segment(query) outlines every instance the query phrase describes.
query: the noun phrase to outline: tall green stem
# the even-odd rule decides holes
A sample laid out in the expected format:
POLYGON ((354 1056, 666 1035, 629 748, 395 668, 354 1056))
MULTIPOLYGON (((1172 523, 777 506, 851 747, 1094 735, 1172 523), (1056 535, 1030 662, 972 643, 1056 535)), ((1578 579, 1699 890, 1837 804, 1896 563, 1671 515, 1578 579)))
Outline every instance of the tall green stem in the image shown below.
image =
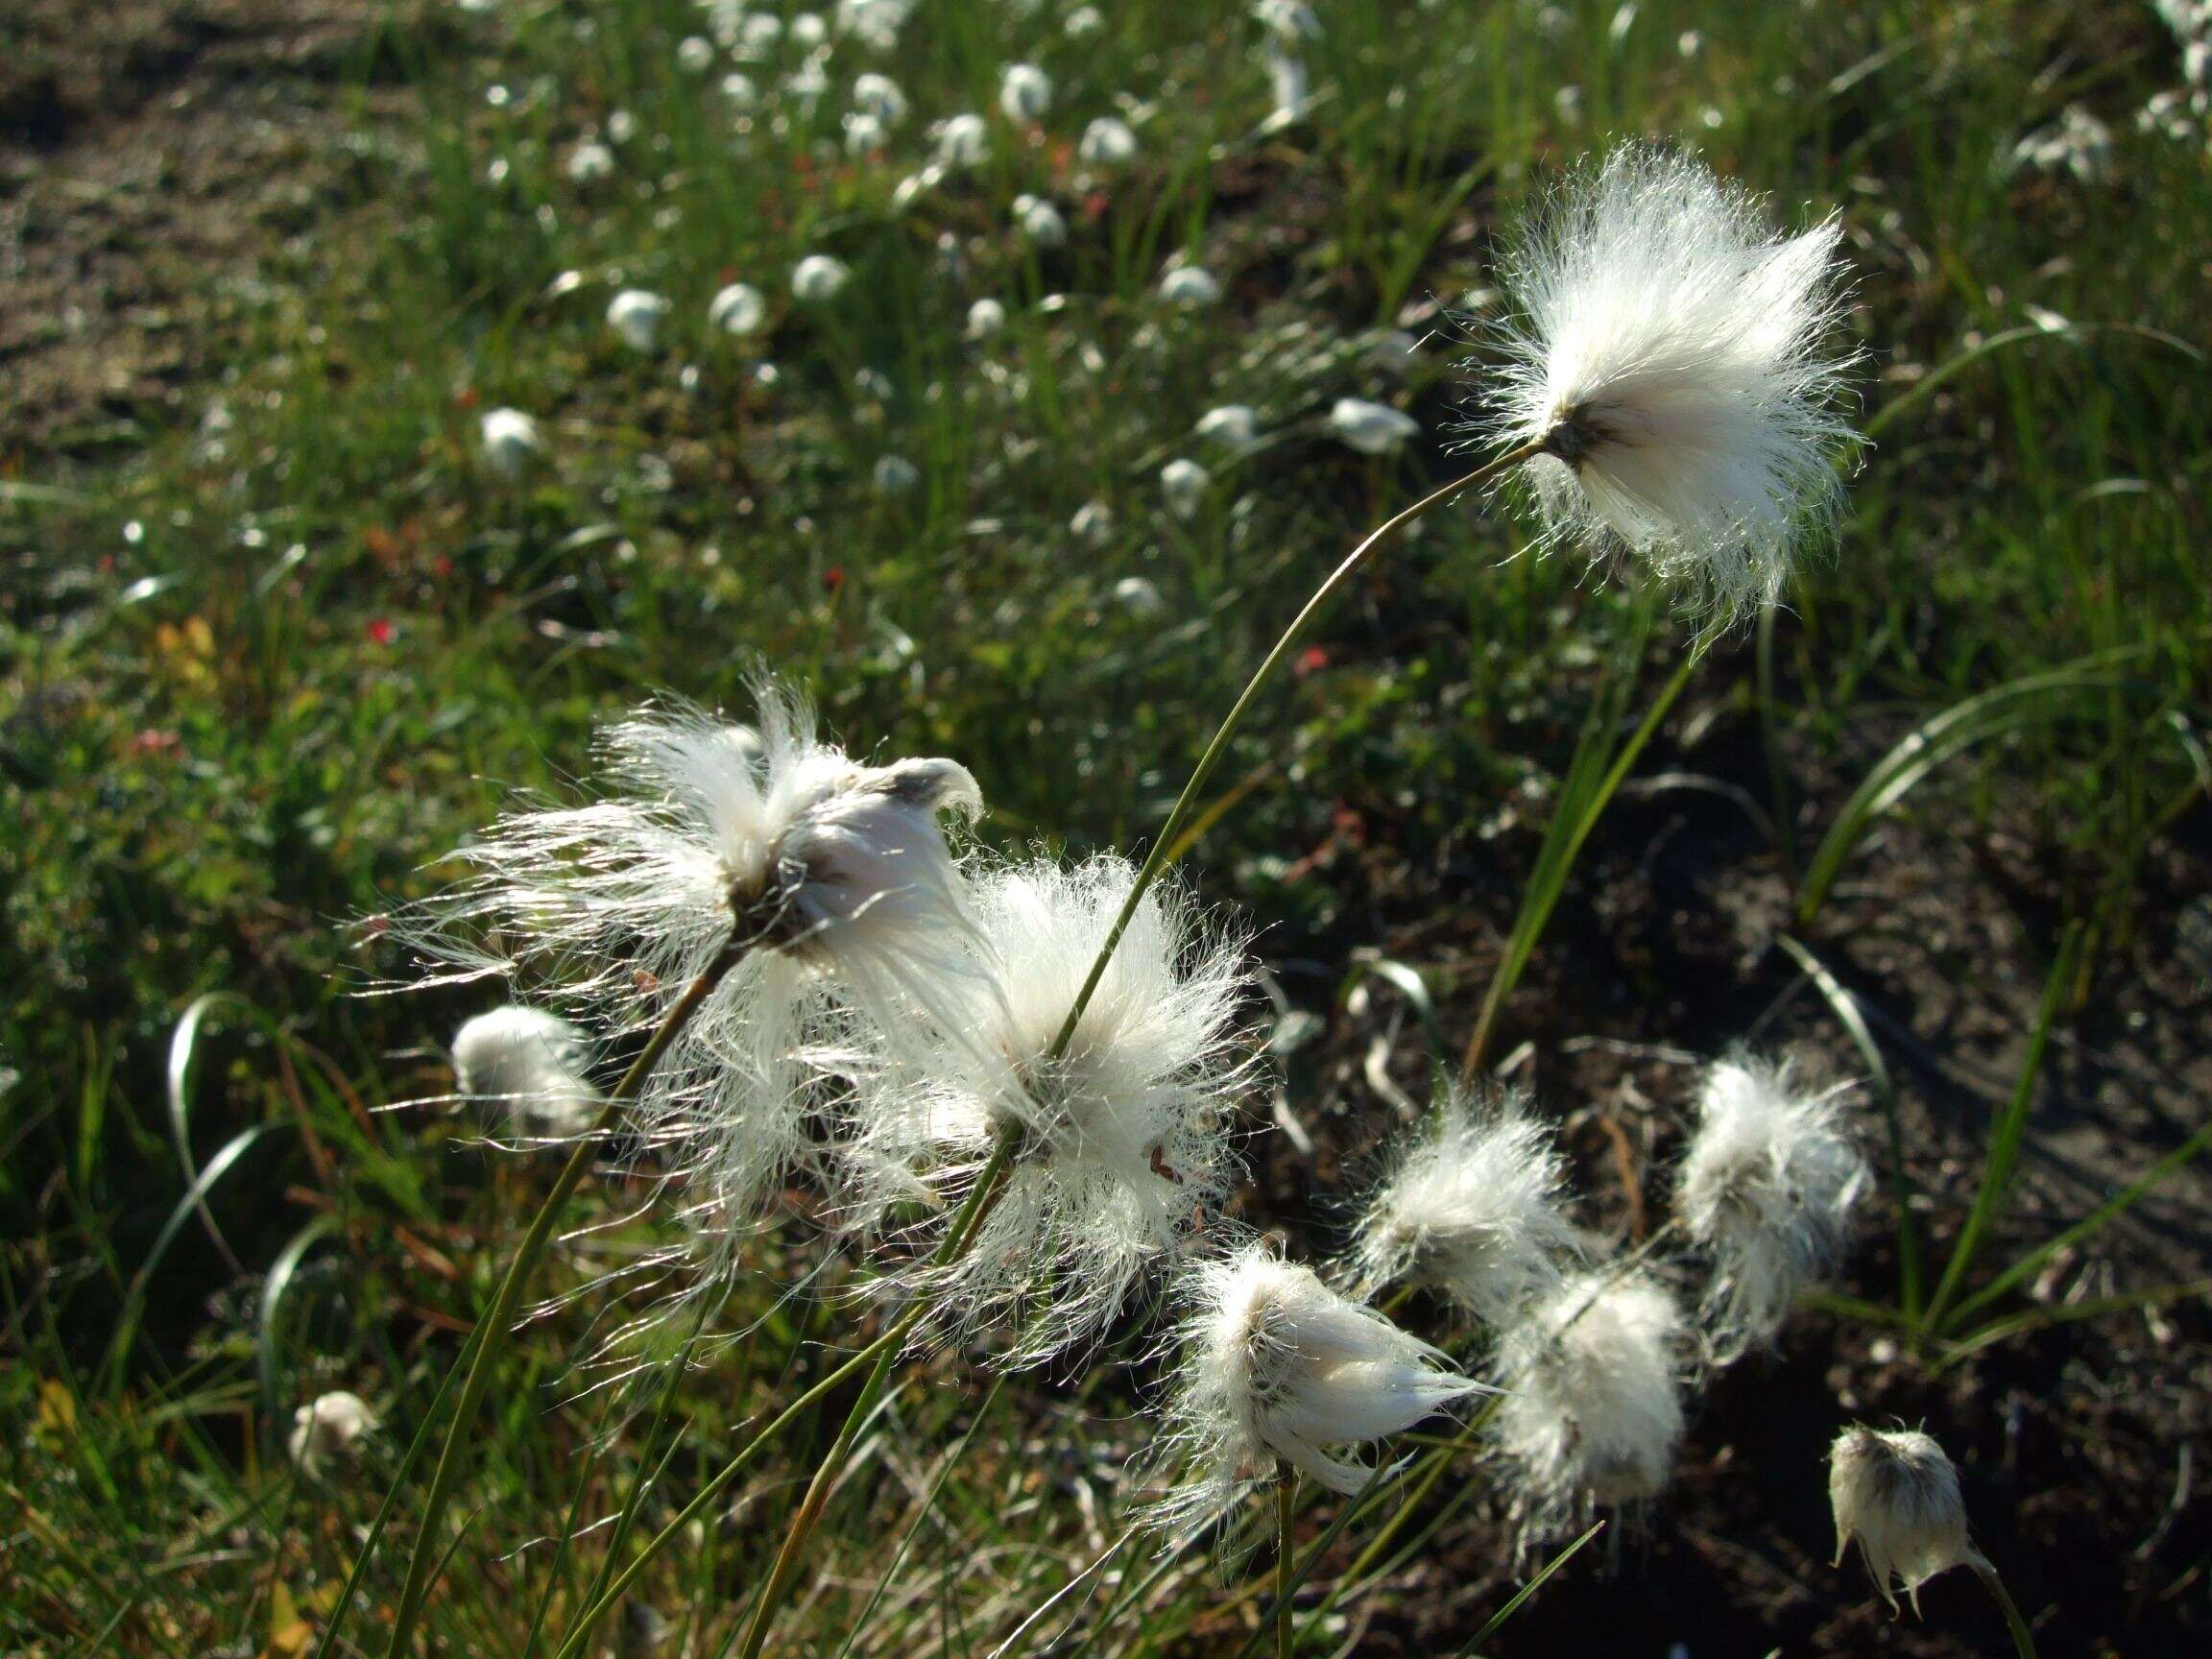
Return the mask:
POLYGON ((2024 1618, 1994 1567, 1985 1561, 1977 1561, 1974 1565, 1978 1575, 1999 1605, 2020 1659, 2038 1659, 2031 1631, 2024 1618))
POLYGON ((1054 1057, 1064 1053, 1119 942, 1148 888, 1183 848, 1178 845, 1180 833, 1194 812, 1199 793, 1219 763, 1261 689, 1280 668, 1307 630, 1373 552, 1398 531, 1438 504, 1495 480, 1545 450, 1540 441, 1512 451, 1412 503, 1371 532, 1354 548, 1307 601, 1250 679, 1209 743, 1161 830, 1101 947, 1052 1047, 1054 1057))
POLYGON ((458 1481, 465 1447, 493 1377, 496 1356, 504 1348, 531 1275, 549 1243, 559 1216, 590 1164, 602 1136, 612 1127, 621 1108, 635 1098, 674 1040, 751 946, 733 935, 685 990, 607 1099, 600 1115, 573 1150, 510 1263, 490 1309, 483 1315, 469 1370, 426 1497, 387 1649, 392 1659, 407 1653, 433 1575, 443 1520, 458 1481))
POLYGON ((1293 1625, 1292 1617, 1292 1558, 1294 1471, 1286 1461, 1278 1460, 1276 1485, 1277 1546, 1276 1551, 1276 1644, 1278 1659, 1289 1659, 1292 1649, 1293 1625))

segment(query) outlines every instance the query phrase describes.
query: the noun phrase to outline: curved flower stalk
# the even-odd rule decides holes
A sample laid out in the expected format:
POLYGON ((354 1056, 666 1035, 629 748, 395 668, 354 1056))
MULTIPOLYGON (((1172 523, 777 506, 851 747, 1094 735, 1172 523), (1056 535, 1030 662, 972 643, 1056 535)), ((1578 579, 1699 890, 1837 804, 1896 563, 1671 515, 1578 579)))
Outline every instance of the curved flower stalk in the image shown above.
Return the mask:
POLYGON ((1839 1089, 1810 1095, 1793 1086, 1792 1067, 1742 1057, 1720 1061, 1708 1071, 1697 1097, 1697 1123, 1678 1171, 1678 1208, 1688 1236, 1712 1255, 1716 1267, 1702 1306, 1714 1359, 1723 1365, 1774 1339, 1800 1289, 1831 1271, 1851 1238, 1853 1210, 1871 1177, 1867 1163, 1852 1135, 1839 1089))
POLYGON ((1682 1399, 1686 1321, 1672 1294, 1647 1276, 1600 1267, 1567 1279, 1504 1334, 1497 1358, 1503 1397, 1495 1417, 1499 1448, 1510 1467, 1523 1543, 1532 1543, 1580 1520, 1594 1506, 1614 1507, 1656 1496, 1671 1476, 1685 1427, 1682 1399))
POLYGON ((1506 359, 1488 403, 1497 443, 1538 449, 1521 469, 1551 538, 1577 541, 1595 551, 1624 547, 1724 613, 1776 600, 1795 554, 1830 534, 1843 496, 1838 467, 1860 443, 1842 412, 1854 355, 1832 345, 1845 304, 1836 218, 1793 237, 1769 232, 1759 199, 1688 157, 1630 143, 1569 179, 1533 217, 1500 271, 1515 310, 1496 333, 1506 359))
POLYGON ((1581 1235, 1560 1208, 1567 1190, 1567 1166, 1547 1125, 1528 1115, 1527 1094, 1511 1092, 1493 1105, 1454 1088, 1426 1130, 1403 1141, 1358 1224, 1353 1255, 1359 1287, 1369 1293, 1400 1279, 1441 1291, 1478 1320, 1496 1327, 1560 1282, 1567 1267, 1586 1254, 1581 1235))
POLYGON ((756 728, 727 726, 690 708, 655 709, 607 728, 598 743, 608 797, 585 805, 511 811, 460 854, 476 874, 401 928, 429 963, 432 981, 531 973, 605 1041, 658 1028, 680 995, 735 940, 744 950, 668 1047, 651 1082, 625 1114, 642 1142, 658 1153, 693 1232, 712 1256, 742 1233, 764 1193, 811 1152, 805 1120, 845 1035, 839 1008, 858 1009, 866 1021, 908 1021, 913 1006, 934 1007, 973 971, 972 929, 939 818, 980 811, 980 794, 966 768, 944 758, 864 765, 813 736, 811 712, 796 695, 763 680, 756 728))
POLYGON ((1190 1310, 1178 1334, 1185 1349, 1167 1406, 1164 1459, 1189 1463, 1189 1478, 1149 1507, 1153 1524, 1180 1538, 1212 1522, 1252 1481, 1286 1466, 1338 1493, 1358 1493, 1375 1471, 1331 1450, 1397 1433, 1485 1386, 1452 1370, 1446 1356, 1400 1329, 1377 1310, 1333 1291, 1310 1269, 1286 1262, 1262 1243, 1249 1243, 1232 1255, 1193 1266, 1185 1289, 1190 1310))
POLYGON ((452 1047, 459 1094, 494 1107, 526 1137, 568 1139, 586 1132, 603 1104, 589 1076, 589 1059, 580 1032, 570 1022, 541 1009, 511 1004, 469 1019, 456 1032, 452 1047))
POLYGON ((868 1226, 905 1201, 955 1208, 1001 1140, 1014 1146, 1008 1172, 970 1248, 946 1265, 919 1267, 896 1281, 933 1309, 927 1329, 965 1335, 998 1327, 1009 1334, 1005 1363, 1033 1366, 1099 1336, 1149 1267, 1180 1257, 1192 1238, 1219 1228, 1218 1209, 1237 1173, 1230 1122, 1252 1066, 1240 1014, 1249 983, 1243 938, 1210 926, 1180 894, 1157 889, 1147 896, 1065 1051, 1052 1052, 1061 1022, 1137 873, 1125 859, 1104 855, 1071 868, 1042 861, 994 869, 972 884, 971 905, 985 968, 963 982, 961 1003, 916 1044, 885 1026, 878 1056, 852 1101, 854 1218, 868 1226))

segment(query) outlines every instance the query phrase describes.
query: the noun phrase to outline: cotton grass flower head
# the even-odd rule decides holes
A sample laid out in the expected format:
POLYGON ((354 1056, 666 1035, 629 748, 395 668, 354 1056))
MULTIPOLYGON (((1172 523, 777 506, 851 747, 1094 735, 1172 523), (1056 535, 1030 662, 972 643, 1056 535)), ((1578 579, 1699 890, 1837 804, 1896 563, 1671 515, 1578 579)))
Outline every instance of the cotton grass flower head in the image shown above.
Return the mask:
POLYGON ((872 469, 871 480, 878 494, 893 496, 909 493, 919 487, 922 481, 921 469, 912 461, 901 455, 887 454, 878 458, 872 469))
POLYGON ((1725 613, 1776 599, 1796 554, 1831 533, 1843 494, 1838 469, 1859 443, 1841 411, 1853 357, 1829 344, 1844 309, 1836 218, 1793 237, 1769 232, 1759 199, 1689 157, 1630 144, 1571 178, 1534 214, 1520 243, 1503 260, 1500 275, 1516 309, 1498 333, 1505 359, 1492 404, 1494 437, 1506 447, 1544 446, 1521 469, 1551 538, 1577 541, 1595 552, 1622 546, 1649 561, 1662 577, 1725 613))
POLYGON ((817 737, 805 701, 763 679, 755 728, 730 726, 689 707, 651 708, 601 733, 604 795, 572 806, 524 802, 457 854, 473 872, 454 888, 393 921, 398 938, 415 948, 430 984, 527 975, 547 1000, 582 1022, 596 1043, 616 1044, 656 1028, 702 974, 723 972, 626 1113, 630 1127, 661 1159, 666 1187, 695 1236, 688 1251, 712 1276, 779 1178, 819 1157, 806 1128, 829 1061, 854 1024, 921 1019, 967 974, 972 937, 941 816, 971 817, 981 809, 974 780, 954 760, 931 758, 865 765, 817 737))
POLYGON ((1165 272, 1159 285, 1160 298, 1168 304, 1185 309, 1197 309, 1218 303, 1222 293, 1220 281, 1202 266, 1179 264, 1165 272))
POLYGON ((968 311, 965 327, 966 337, 974 342, 991 338, 1003 330, 1006 321, 1006 312, 1003 303, 995 298, 983 297, 974 301, 968 311))
POLYGON ((1420 434, 1421 426, 1413 418, 1388 405, 1354 397, 1339 397, 1333 406, 1327 421, 1333 433, 1347 445, 1364 454, 1380 455, 1393 452, 1420 434))
POLYGON ((990 152, 990 128, 982 115, 972 112, 963 112, 948 117, 934 128, 936 163, 944 169, 964 169, 978 166, 988 158, 990 152))
POLYGON ((1023 236, 1032 244, 1042 249, 1056 248, 1065 244, 1069 233, 1065 219, 1056 204, 1046 199, 1025 194, 1017 198, 1013 205, 1016 221, 1023 236))
POLYGON ((510 480, 519 476, 542 450, 543 443, 539 423, 527 413, 509 407, 500 407, 484 412, 479 423, 481 448, 486 467, 497 476, 510 480))
POLYGON ((802 258, 793 269, 791 285, 794 298, 805 303, 823 303, 834 300, 844 289, 850 278, 850 270, 842 261, 830 254, 811 254, 802 258))
POLYGON ((970 1249, 952 1265, 911 1275, 908 1286, 935 1305, 935 1330, 965 1334, 1002 1330, 1007 1364, 1035 1365, 1100 1335, 1149 1267, 1174 1260, 1214 1217, 1238 1168, 1230 1136, 1235 1108, 1251 1073, 1251 1047, 1241 1016, 1249 986, 1243 938, 1210 926, 1176 890, 1153 886, 1142 898, 1062 1054, 1051 1047, 1137 876, 1129 861, 1105 855, 1070 868, 1045 860, 996 868, 973 881, 969 902, 985 972, 969 980, 963 1004, 918 1046, 902 1029, 885 1032, 880 1062, 861 1084, 853 1110, 854 1220, 867 1227, 904 1202, 950 1208, 1002 1137, 1015 1142, 1011 1170, 970 1249))
POLYGON ((1371 1293, 1400 1279, 1439 1290, 1484 1323, 1497 1327, 1562 1281, 1564 1270, 1585 1254, 1580 1234, 1560 1208, 1569 1181, 1566 1162, 1547 1125, 1528 1115, 1527 1095, 1512 1093, 1493 1106, 1455 1089, 1428 1126, 1399 1145, 1359 1220, 1353 1252, 1361 1290, 1371 1293))
POLYGON ((1231 1504, 1246 1481, 1270 1476, 1277 1459, 1338 1493, 1358 1493, 1375 1471, 1333 1450, 1395 1435, 1483 1387, 1452 1370, 1447 1358, 1371 1309, 1332 1290, 1309 1268, 1286 1262, 1261 1242, 1192 1266, 1186 1288, 1189 1310, 1178 1333, 1183 1352, 1166 1411, 1165 1457, 1187 1462, 1186 1480, 1152 1505, 1153 1524, 1176 1535, 1198 1529, 1231 1504))
POLYGON ((1085 166, 1113 168, 1124 166, 1136 158, 1140 147, 1136 134, 1126 122, 1115 116, 1101 116, 1094 119, 1087 125, 1078 142, 1077 157, 1085 166))
POLYGON ((735 282, 725 286, 717 292, 709 302, 708 320, 709 326, 732 335, 748 336, 758 332, 765 324, 767 312, 765 300, 757 289, 747 283, 735 282))
POLYGON ((1773 1340, 1800 1290, 1831 1271, 1851 1238, 1853 1209, 1870 1180, 1866 1159, 1854 1139, 1839 1089, 1811 1094, 1796 1085, 1791 1067, 1742 1056, 1718 1062, 1706 1074, 1697 1098, 1697 1124, 1685 1151, 1677 1177, 1677 1206, 1688 1235, 1714 1257, 1716 1272, 1706 1293, 1704 1310, 1716 1360, 1725 1363, 1773 1340))
POLYGON ((999 93, 999 107, 1010 121, 1022 125, 1034 124, 1049 109, 1052 93, 1051 82, 1044 70, 1031 63, 1016 63, 1005 67, 1002 73, 999 93))
POLYGON ((1193 426, 1195 436, 1234 453, 1248 448, 1257 441, 1259 421, 1257 412, 1249 405, 1238 403, 1221 405, 1208 411, 1193 426))
POLYGON ((589 1077, 589 1056, 581 1032, 570 1022, 542 1009, 512 1004, 470 1018, 456 1033, 452 1046, 458 1092, 465 1097, 496 1105, 525 1132, 563 1138, 583 1133, 599 1114, 600 1095, 589 1077))
POLYGON ((1175 458, 1163 467, 1160 479, 1164 499, 1168 510, 1176 518, 1187 520, 1194 517, 1203 503, 1212 482, 1211 474, 1203 466, 1188 458, 1175 458))
POLYGON ((1504 1396, 1495 1420, 1499 1450, 1509 1465, 1523 1543, 1532 1543, 1584 1518, 1593 1505, 1614 1507, 1656 1496, 1671 1476, 1684 1431, 1681 1357, 1687 1323, 1673 1296, 1653 1279, 1614 1266, 1569 1276, 1509 1327, 1499 1345, 1496 1366, 1504 1396))
POLYGON ((570 153, 564 169, 569 180, 579 183, 592 183, 609 177, 615 171, 615 159, 612 149, 605 143, 595 140, 589 140, 577 145, 570 153))
POLYGON ((853 88, 853 101, 855 111, 874 116, 887 128, 896 126, 905 119, 909 106, 906 96, 895 81, 880 72, 866 72, 856 77, 853 88))
POLYGON ((376 1429, 376 1419, 360 1396, 344 1390, 324 1394, 309 1404, 297 1407, 286 1446, 292 1461, 310 1479, 318 1478, 332 1460, 351 1458, 360 1441, 376 1429))
POLYGON ((606 315, 608 325, 630 349, 642 353, 654 349, 661 323, 669 310, 669 301, 662 296, 646 290, 632 288, 619 291, 611 301, 606 315))
POLYGON ((1938 1443, 1923 1431, 1902 1430, 1883 1431, 1856 1424, 1839 1433, 1830 1452, 1830 1494, 1838 1537, 1836 1564, 1839 1565, 1855 1538, 1885 1601, 1895 1611, 1892 1582, 1903 1587, 1918 1614, 1917 1589, 1931 1577, 1959 1565, 1986 1568, 1986 1562, 1969 1542, 1967 1519, 1957 1470, 1938 1443))

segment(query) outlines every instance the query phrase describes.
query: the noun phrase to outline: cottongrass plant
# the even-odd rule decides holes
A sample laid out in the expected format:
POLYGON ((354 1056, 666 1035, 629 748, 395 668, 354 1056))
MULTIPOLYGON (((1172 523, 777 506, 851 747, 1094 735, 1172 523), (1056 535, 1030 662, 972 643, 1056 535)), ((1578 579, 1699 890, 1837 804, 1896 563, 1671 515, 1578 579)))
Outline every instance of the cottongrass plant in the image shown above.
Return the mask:
POLYGON ((1884 1600, 1895 1611, 1894 1584, 1903 1588, 1917 1616, 1919 1587, 1933 1577, 1959 1565, 1973 1568, 1999 1604, 2022 1659, 2033 1659, 2034 1647, 2026 1623, 1991 1563, 1972 1545, 1958 1470, 1937 1441, 1921 1431, 1882 1431, 1853 1424, 1839 1435, 1830 1452, 1830 1494, 1837 1533, 1837 1566, 1856 1540, 1884 1600))
POLYGON ((1697 1094, 1697 1125, 1686 1147, 1677 1176, 1677 1211, 1689 1238, 1714 1259, 1703 1310, 1715 1362, 1728 1364, 1752 1348, 1770 1346, 1800 1290, 1831 1272, 1851 1238, 1853 1210, 1871 1179, 1867 1162, 1854 1137, 1839 1088, 1812 1094, 1797 1086, 1792 1066, 1736 1056, 1710 1068, 1697 1094))
POLYGON ((1843 499, 1839 469, 1859 443, 1844 415, 1853 354, 1833 344, 1845 304, 1836 218, 1791 237, 1768 231, 1761 201, 1688 157, 1630 143, 1569 179, 1536 211, 1500 271, 1514 310, 1493 334, 1504 359, 1488 397, 1493 439, 1509 450, 1533 450, 1521 468, 1550 539, 1577 541, 1596 552, 1623 547, 1649 561, 1662 579, 1728 613, 1777 600, 1795 554, 1827 537, 1843 499))
POLYGON ((982 969, 964 983, 964 1004, 914 1044, 901 1027, 881 1028, 879 1060, 852 1099, 852 1190, 863 1219, 918 1200, 943 1211, 958 1205, 1001 1141, 1015 1147, 1007 1174, 971 1246, 955 1261, 893 1276, 892 1283, 931 1310, 927 1330, 969 1335, 993 1327, 1003 1333, 1008 1366, 1037 1365, 1099 1336, 1149 1267, 1173 1262, 1222 1228, 1218 1211, 1238 1170, 1232 1141, 1234 1112, 1252 1073, 1252 1046, 1242 1020, 1249 983, 1244 938, 1210 923, 1178 892, 1157 888, 1145 898, 1070 1039, 1056 1054, 1053 1043, 1137 873, 1127 860, 1105 855, 1070 868, 1046 860, 994 869, 974 884, 971 902, 982 969))
POLYGON ((1425 1132, 1403 1141, 1358 1219, 1352 1258, 1360 1288, 1369 1293, 1399 1281, 1439 1290, 1474 1318, 1497 1327, 1562 1281, 1565 1271, 1586 1254, 1582 1236, 1561 1208, 1567 1191, 1568 1167, 1549 1126, 1529 1114, 1527 1096, 1515 1092, 1489 1105, 1468 1091, 1453 1090, 1425 1132))
POLYGON ((1499 1451, 1510 1473, 1515 1513, 1524 1549, 1586 1519, 1593 1507, 1616 1508, 1656 1497, 1671 1478, 1685 1430, 1684 1397, 1688 1322, 1673 1293, 1652 1276, 1612 1264, 1569 1277, 1507 1329, 1499 1345, 1495 1370, 1504 1396, 1494 1418, 1499 1451))
MULTIPOLYGON (((603 1042, 643 1045, 565 1165, 517 1249, 467 1358, 469 1367, 423 1508, 420 1537, 438 1537, 467 1441, 524 1287, 602 1133, 626 1113, 645 1143, 661 1149, 707 1286, 727 1266, 771 1180, 809 1153, 805 1119, 827 1075, 815 1056, 855 1019, 912 1019, 969 968, 969 926, 940 817, 979 812, 980 794, 966 768, 944 758, 864 765, 816 737, 805 702, 766 678, 757 684, 757 726, 730 727, 689 708, 655 709, 609 728, 600 743, 609 794, 578 806, 532 804, 506 814, 460 856, 474 872, 451 890, 396 920, 431 983, 538 976, 603 1042)), ((392 1647, 405 1651, 427 1590, 434 1551, 417 1548, 397 1607, 392 1647)))
POLYGON ((491 1106, 526 1139, 568 1140, 585 1132, 597 1117, 603 1103, 589 1077, 589 1056, 582 1033, 571 1022, 542 1009, 512 1004, 471 1018, 459 1028, 451 1045, 458 1091, 463 1097, 491 1106))
POLYGON ((1334 1493, 1358 1494, 1376 1470, 1335 1450, 1395 1435, 1484 1387, 1455 1370, 1446 1355, 1404 1331, 1374 1309, 1331 1289, 1311 1269, 1284 1260, 1262 1241, 1193 1266, 1182 1290, 1188 1310, 1178 1334, 1182 1353, 1165 1410, 1164 1463, 1182 1465, 1185 1479, 1153 1503, 1147 1518, 1168 1534, 1187 1536, 1214 1521, 1255 1481, 1304 1474, 1334 1493))
POLYGON ((293 1427, 287 1438, 287 1453, 303 1477, 312 1479, 322 1479, 335 1463, 351 1461, 358 1454, 360 1443, 376 1430, 377 1421, 364 1400, 350 1391, 340 1390, 325 1394, 296 1408, 293 1427))

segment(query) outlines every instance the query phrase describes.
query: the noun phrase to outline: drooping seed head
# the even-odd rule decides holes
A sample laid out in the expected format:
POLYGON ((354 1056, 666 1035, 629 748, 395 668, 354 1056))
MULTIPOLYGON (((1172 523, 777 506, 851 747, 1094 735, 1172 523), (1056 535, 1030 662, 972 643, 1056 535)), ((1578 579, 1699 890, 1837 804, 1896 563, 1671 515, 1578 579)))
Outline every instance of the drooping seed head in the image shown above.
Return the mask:
POLYGON ((1983 1565, 1984 1559, 1971 1544, 1958 1471, 1936 1439, 1916 1430, 1881 1431, 1855 1424, 1839 1434, 1830 1452, 1830 1494, 1838 1536, 1837 1565, 1856 1538, 1884 1600, 1894 1610, 1893 1581, 1904 1589, 1918 1613, 1917 1588, 1936 1575, 1959 1565, 1983 1565))

